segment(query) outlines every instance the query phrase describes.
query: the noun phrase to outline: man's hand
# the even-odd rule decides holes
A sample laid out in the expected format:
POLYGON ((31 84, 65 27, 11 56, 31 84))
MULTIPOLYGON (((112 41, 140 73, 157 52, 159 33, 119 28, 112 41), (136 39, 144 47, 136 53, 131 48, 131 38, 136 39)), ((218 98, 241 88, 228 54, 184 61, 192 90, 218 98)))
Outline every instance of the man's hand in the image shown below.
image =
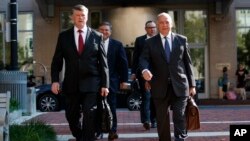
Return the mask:
POLYGON ((144 79, 147 81, 150 81, 151 80, 153 76, 151 72, 150 71, 146 69, 147 70, 143 70, 142 74, 144 79))
POLYGON ((196 90, 195 87, 191 87, 189 90, 189 94, 190 96, 194 96, 196 94, 196 90))
POLYGON ((146 81, 145 84, 145 89, 149 91, 151 88, 150 82, 146 81))
POLYGON ((135 80, 136 78, 136 74, 131 74, 131 80, 135 80))
POLYGON ((59 94, 61 90, 60 91, 60 86, 59 82, 53 82, 51 87, 51 91, 55 94, 59 94))
POLYGON ((120 89, 127 89, 128 85, 129 84, 125 82, 121 82, 123 83, 120 83, 120 89))
POLYGON ((102 87, 101 90, 101 96, 108 96, 109 91, 108 88, 106 88, 102 87))

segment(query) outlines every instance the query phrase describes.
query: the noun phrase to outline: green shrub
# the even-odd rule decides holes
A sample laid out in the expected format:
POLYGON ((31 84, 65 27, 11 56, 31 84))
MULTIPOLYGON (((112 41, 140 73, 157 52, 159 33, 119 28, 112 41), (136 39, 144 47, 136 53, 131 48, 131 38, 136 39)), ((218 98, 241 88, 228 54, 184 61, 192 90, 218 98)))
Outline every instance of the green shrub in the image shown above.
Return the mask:
POLYGON ((10 112, 12 112, 19 109, 19 102, 17 100, 11 99, 10 100, 10 108, 9 106, 10 112))
POLYGON ((17 124, 10 125, 10 140, 13 141, 56 141, 56 133, 51 125, 47 125, 43 122, 39 121, 32 121, 21 125, 17 125, 17 124))

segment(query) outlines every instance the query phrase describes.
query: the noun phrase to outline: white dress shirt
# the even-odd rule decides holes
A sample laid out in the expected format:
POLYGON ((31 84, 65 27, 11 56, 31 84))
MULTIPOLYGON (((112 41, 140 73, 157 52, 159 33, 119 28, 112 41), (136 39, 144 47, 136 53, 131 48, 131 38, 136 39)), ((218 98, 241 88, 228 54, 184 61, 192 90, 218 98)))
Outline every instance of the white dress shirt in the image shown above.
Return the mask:
POLYGON ((109 38, 105 40, 104 43, 104 48, 106 55, 108 52, 108 48, 109 42, 109 38))
MULTIPOLYGON (((166 36, 168 41, 170 49, 171 52, 172 50, 172 41, 171 32, 168 32, 170 33, 166 36)), ((167 40, 163 37, 166 37, 164 36, 160 33, 161 38, 163 46, 164 47, 165 47, 165 40, 167 40)), ((165 49, 166 48, 164 48, 164 49, 165 49)))
POLYGON ((82 30, 81 35, 82 35, 84 44, 85 44, 85 42, 87 31, 87 26, 83 26, 85 27, 82 29, 78 29, 78 28, 74 26, 74 33, 75 41, 77 49, 77 51, 79 47, 78 42, 79 33, 78 30, 82 30))

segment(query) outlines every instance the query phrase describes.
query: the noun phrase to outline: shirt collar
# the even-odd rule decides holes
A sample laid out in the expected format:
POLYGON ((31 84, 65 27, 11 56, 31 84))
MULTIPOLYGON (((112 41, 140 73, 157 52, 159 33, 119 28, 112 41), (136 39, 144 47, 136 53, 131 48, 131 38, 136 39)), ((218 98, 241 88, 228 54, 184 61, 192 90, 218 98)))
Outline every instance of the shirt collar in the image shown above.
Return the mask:
POLYGON ((75 25, 74 27, 74 32, 78 33, 78 30, 82 30, 84 35, 85 34, 87 33, 87 26, 85 26, 81 29, 78 29, 75 25))
MULTIPOLYGON (((168 39, 171 39, 171 32, 169 32, 167 36, 168 39)), ((160 33, 161 38, 162 38, 166 37, 160 33)))
POLYGON ((146 39, 148 39, 152 37, 148 35, 147 36, 146 34, 146 39))
POLYGON ((108 38, 105 40, 103 41, 106 43, 108 43, 110 39, 108 38))

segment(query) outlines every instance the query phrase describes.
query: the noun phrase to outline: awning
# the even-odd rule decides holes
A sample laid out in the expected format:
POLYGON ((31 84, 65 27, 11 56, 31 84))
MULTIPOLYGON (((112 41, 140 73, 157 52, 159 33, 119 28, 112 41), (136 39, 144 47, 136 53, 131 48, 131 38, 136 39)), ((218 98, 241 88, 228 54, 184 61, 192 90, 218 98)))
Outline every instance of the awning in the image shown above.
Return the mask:
POLYGON ((146 6, 151 5, 149 6, 156 5, 177 5, 196 4, 205 5, 213 3, 215 7, 221 6, 222 12, 227 10, 231 4, 233 0, 36 0, 38 4, 41 13, 44 18, 53 18, 54 16, 54 8, 55 6, 62 7, 71 7, 77 4, 83 4, 89 7, 93 6, 95 7, 114 6, 123 6, 121 7, 128 6, 146 6))

